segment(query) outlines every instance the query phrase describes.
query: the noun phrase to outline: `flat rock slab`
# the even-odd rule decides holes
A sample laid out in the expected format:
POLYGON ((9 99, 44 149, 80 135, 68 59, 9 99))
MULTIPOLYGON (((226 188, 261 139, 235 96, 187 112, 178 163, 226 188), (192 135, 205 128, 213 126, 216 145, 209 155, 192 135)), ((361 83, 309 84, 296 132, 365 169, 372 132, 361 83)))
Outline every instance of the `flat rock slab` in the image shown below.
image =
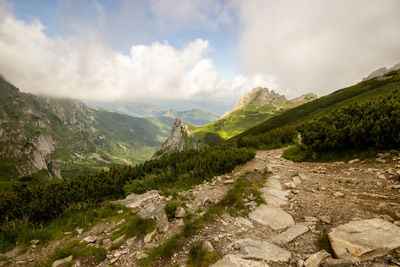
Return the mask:
POLYGON ((324 250, 322 250, 314 254, 307 259, 304 264, 305 267, 319 267, 324 260, 330 257, 330 254, 324 250))
POLYGON ((295 225, 294 221, 291 215, 284 211, 279 207, 273 206, 269 206, 262 204, 249 214, 249 218, 260 223, 268 226, 275 230, 283 229, 295 225))
POLYGON ((288 202, 286 197, 282 197, 278 196, 277 195, 272 193, 270 188, 263 188, 259 190, 262 194, 262 196, 266 203, 270 206, 277 206, 279 207, 287 204, 288 202))
POLYGON ((214 264, 210 266, 213 267, 268 267, 268 264, 262 261, 258 261, 250 260, 243 259, 235 255, 229 254, 224 256, 221 260, 218 261, 214 264))
POLYGON ((299 236, 307 232, 309 229, 308 227, 304 225, 300 225, 296 224, 284 232, 281 233, 274 237, 270 240, 271 242, 277 245, 283 245, 288 243, 295 239, 299 236))
POLYGON ((290 252, 287 251, 277 246, 265 241, 260 241, 249 238, 241 239, 236 242, 240 248, 241 257, 245 259, 256 259, 274 262, 288 262, 291 256, 290 252))
POLYGON ((265 186, 270 188, 279 189, 280 189, 281 191, 282 187, 278 179, 274 179, 268 178, 268 179, 265 184, 265 186))
POLYGON ((332 247, 338 258, 349 258, 357 261, 369 259, 385 255, 392 250, 400 247, 400 227, 380 218, 375 218, 375 219, 352 221, 331 230, 328 235, 332 247))

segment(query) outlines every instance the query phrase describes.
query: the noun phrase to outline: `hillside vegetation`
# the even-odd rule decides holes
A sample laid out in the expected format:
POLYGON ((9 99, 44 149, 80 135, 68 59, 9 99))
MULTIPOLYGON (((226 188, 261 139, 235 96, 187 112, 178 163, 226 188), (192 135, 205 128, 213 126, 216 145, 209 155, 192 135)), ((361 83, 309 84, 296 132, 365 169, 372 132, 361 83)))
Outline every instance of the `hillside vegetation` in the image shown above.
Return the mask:
POLYGON ((52 98, 23 93, 4 80, 0 78, 0 159, 1 179, 5 187, 9 187, 18 178, 34 183, 47 181, 54 177, 72 178, 82 175, 97 172, 106 167, 139 163, 149 159, 156 149, 168 136, 173 120, 169 118, 136 118, 113 112, 88 107, 81 102, 76 100, 52 98))
POLYGON ((219 144, 225 140, 237 135, 259 124, 264 121, 280 114, 285 110, 292 108, 311 101, 317 97, 313 94, 307 94, 295 99, 288 101, 285 96, 277 94, 272 90, 266 89, 268 88, 257 87, 241 98, 236 105, 234 110, 230 112, 218 120, 209 124, 199 127, 191 127, 199 141, 206 146, 219 144))
POLYGON ((326 96, 321 97, 311 102, 295 107, 284 112, 267 120, 252 128, 245 131, 237 136, 237 138, 249 135, 255 135, 266 132, 270 130, 290 125, 296 125, 309 120, 313 119, 326 112, 332 111, 333 109, 346 106, 356 102, 361 103, 382 95, 390 94, 392 91, 400 87, 400 71, 393 71, 383 76, 362 82, 355 85, 334 92, 326 96))

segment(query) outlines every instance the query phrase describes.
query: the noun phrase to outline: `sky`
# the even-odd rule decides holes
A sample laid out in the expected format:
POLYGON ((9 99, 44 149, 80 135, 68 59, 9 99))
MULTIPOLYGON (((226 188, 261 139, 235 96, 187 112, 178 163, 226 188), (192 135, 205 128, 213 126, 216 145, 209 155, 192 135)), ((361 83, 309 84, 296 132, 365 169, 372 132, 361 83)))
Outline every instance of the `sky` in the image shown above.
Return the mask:
POLYGON ((259 86, 267 87, 290 98, 311 92, 320 96, 356 83, 374 70, 384 66, 389 67, 400 62, 400 0, 338 0, 332 1, 310 0, 79 0, 0 0, 0 74, 25 92, 75 98, 88 101, 139 101, 143 99, 187 100, 196 99, 231 99, 235 101, 253 88, 259 86))

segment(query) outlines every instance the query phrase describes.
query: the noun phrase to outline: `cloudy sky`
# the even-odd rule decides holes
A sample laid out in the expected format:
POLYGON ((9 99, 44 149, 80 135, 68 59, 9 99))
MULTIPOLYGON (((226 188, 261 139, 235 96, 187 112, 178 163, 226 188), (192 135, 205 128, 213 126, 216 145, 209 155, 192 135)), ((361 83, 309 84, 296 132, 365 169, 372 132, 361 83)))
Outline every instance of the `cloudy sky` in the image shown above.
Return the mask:
POLYGON ((264 86, 291 97, 295 97, 308 92, 314 92, 320 96, 357 82, 374 70, 384 66, 389 67, 400 62, 400 0, 338 0, 332 1, 310 0, 146 0, 34 0, 0 0, 0 74, 23 91, 28 92, 70 97, 93 101, 135 101, 154 98, 163 99, 228 98, 237 99, 255 86, 264 86))

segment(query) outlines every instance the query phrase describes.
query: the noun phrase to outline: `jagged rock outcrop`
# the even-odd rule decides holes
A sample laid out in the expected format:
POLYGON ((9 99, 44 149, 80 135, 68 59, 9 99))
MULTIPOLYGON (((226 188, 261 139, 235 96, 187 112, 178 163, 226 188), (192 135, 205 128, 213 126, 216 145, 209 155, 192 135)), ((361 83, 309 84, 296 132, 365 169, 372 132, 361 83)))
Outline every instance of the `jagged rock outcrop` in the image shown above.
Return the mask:
POLYGON ((259 108, 268 105, 279 107, 283 106, 287 101, 286 97, 282 95, 275 93, 274 90, 269 90, 268 88, 258 87, 256 88, 255 88, 247 94, 240 99, 235 106, 234 110, 236 110, 244 107, 250 105, 256 108, 259 108))
POLYGON ((371 73, 366 77, 365 77, 361 80, 364 81, 379 77, 384 75, 392 71, 399 70, 400 68, 400 63, 396 64, 393 67, 389 68, 383 67, 376 70, 371 73))
POLYGON ((286 106, 284 105, 289 105, 292 107, 306 103, 314 100, 318 98, 315 94, 311 93, 305 94, 299 97, 292 100, 288 100, 285 96, 277 93, 273 90, 269 90, 268 88, 260 87, 256 87, 247 94, 240 99, 236 104, 233 110, 225 112, 221 117, 222 118, 226 117, 233 112, 237 110, 243 109, 258 110, 264 109, 272 111, 276 111, 286 106))
POLYGON ((157 159, 162 157, 174 151, 182 151, 190 149, 200 150, 200 145, 197 138, 195 136, 189 129, 188 126, 179 119, 175 119, 174 123, 171 129, 170 135, 167 140, 166 140, 158 151, 154 154, 153 159, 157 159))

